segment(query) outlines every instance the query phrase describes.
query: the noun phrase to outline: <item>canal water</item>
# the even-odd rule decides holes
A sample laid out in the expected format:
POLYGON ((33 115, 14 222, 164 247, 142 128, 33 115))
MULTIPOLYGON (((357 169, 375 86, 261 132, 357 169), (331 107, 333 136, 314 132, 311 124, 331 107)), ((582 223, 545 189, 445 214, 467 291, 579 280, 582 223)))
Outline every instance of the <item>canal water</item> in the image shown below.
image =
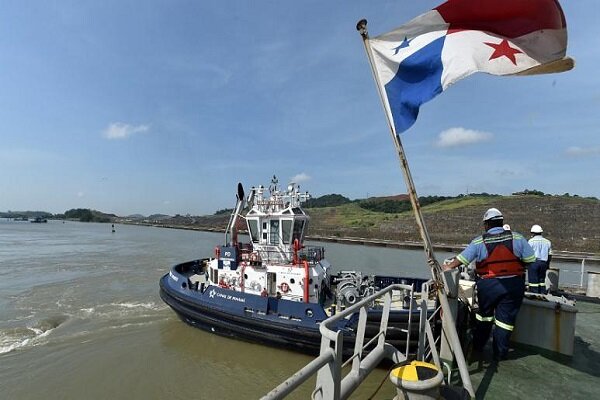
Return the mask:
MULTIPOLYGON (((0 399, 254 399, 260 397, 312 359, 307 356, 216 336, 185 325, 162 302, 158 293, 158 280, 173 264, 210 255, 223 238, 223 234, 116 224, 114 234, 109 224, 50 221, 46 224, 0 220, 0 399)), ((356 268, 384 274, 401 272, 405 276, 429 277, 422 251, 355 246, 327 243, 326 256, 338 270, 356 268)), ((352 398, 367 399, 385 378, 386 370, 375 372, 352 398)), ((315 383, 309 383, 289 398, 308 399, 315 383)), ((385 385, 374 399, 390 399, 395 395, 390 385, 385 385)), ((565 270, 577 271, 578 265, 562 265, 565 270)), ((573 283, 579 282, 579 276, 574 274, 573 283)), ((449 255, 438 254, 441 260, 449 255)))

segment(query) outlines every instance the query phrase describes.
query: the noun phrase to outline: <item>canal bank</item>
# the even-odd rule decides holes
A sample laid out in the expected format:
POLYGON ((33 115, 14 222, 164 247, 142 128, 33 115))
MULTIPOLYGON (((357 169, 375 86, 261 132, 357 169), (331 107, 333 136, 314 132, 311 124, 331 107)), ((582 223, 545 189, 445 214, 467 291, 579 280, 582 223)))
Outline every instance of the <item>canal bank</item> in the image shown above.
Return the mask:
MULTIPOLYGON (((357 237, 342 237, 327 235, 312 235, 308 234, 307 240, 314 241, 376 247, 381 247, 414 250, 418 250, 423 248, 422 242, 418 241, 397 241, 373 238, 357 237)), ((554 250, 553 258, 555 261, 581 263, 582 261, 596 265, 600 265, 600 254, 588 252, 577 252, 554 250)), ((173 229, 179 229, 194 230, 198 231, 224 233, 225 229, 219 228, 201 227, 189 225, 180 225, 121 221, 122 224, 149 226, 173 229)), ((459 244, 433 243, 434 250, 445 252, 454 253, 458 253, 464 249, 468 244, 459 244)), ((243 230, 240 230, 241 233, 247 233, 243 230)))
MULTIPOLYGON (((408 249, 417 250, 423 248, 422 242, 403 242, 387 240, 363 238, 354 238, 346 237, 344 238, 328 236, 309 236, 309 240, 324 242, 328 242, 369 246, 408 249)), ((593 263, 600 264, 600 255, 593 253, 578 252, 558 251, 553 251, 553 260, 567 262, 580 262, 584 259, 586 263, 593 263)), ((446 252, 457 253, 461 252, 468 244, 452 244, 434 243, 433 246, 435 250, 446 252)))

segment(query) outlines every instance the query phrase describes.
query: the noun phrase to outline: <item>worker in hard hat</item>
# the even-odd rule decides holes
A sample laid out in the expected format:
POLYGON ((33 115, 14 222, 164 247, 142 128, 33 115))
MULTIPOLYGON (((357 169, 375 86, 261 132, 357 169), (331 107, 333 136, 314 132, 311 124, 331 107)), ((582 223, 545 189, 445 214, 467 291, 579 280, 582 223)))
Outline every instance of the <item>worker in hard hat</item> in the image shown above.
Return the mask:
POLYGON ((514 328, 514 324, 523 299, 525 288, 524 277, 525 265, 535 261, 536 257, 533 250, 523 235, 513 231, 503 229, 503 215, 497 208, 490 208, 485 213, 483 217, 484 234, 475 238, 452 262, 442 267, 446 270, 455 268, 462 264, 467 265, 475 259, 477 278, 476 284, 478 305, 479 309, 476 314, 477 323, 475 329, 473 340, 473 351, 481 354, 493 327, 493 349, 495 361, 506 357, 509 347, 510 336, 514 328))
POLYGON ((530 245, 533 249, 537 260, 528 266, 528 284, 530 292, 546 294, 546 289, 545 280, 547 271, 552 257, 551 241, 542 236, 543 230, 540 225, 535 224, 531 228, 532 237, 528 241, 530 245))

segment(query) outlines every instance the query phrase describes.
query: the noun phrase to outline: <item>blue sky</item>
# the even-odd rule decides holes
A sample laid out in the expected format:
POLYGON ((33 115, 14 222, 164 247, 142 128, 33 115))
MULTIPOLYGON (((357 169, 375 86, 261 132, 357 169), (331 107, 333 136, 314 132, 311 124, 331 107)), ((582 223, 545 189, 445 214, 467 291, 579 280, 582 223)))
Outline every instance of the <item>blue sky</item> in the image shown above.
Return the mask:
MULTIPOLYGON (((0 210, 44 210, 55 213, 80 206, 123 215, 137 213, 206 214, 235 205, 236 184, 266 185, 275 173, 283 184, 293 179, 316 196, 337 192, 351 198, 404 193, 406 189, 361 40, 354 27, 360 18, 368 18, 370 35, 384 33, 438 5, 441 1, 126 1, 9 1, 2 2, 0 32, 0 210)), ((575 69, 567 73, 530 77, 495 77, 479 74, 461 81, 421 108, 418 121, 402 138, 419 195, 451 195, 479 192, 508 194, 525 188, 600 197, 600 55, 597 1, 590 0, 562 1, 569 31, 569 53, 576 61, 575 69)))

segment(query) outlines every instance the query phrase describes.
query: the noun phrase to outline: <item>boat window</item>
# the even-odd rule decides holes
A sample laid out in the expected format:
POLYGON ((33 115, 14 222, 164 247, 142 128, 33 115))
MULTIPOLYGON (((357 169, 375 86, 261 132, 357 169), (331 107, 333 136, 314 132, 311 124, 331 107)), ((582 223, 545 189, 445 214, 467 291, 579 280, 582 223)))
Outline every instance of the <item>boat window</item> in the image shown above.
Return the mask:
POLYGON ((302 239, 302 234, 304 226, 304 220, 295 220, 294 223, 292 238, 292 242, 296 239, 298 239, 301 243, 302 239))
POLYGON ((257 243, 259 242, 259 236, 258 221, 253 219, 248 219, 248 227, 249 229, 252 242, 257 243))
POLYGON ((270 230, 269 235, 270 233, 270 239, 269 244, 274 245, 278 245, 280 236, 279 235, 279 220, 271 220, 270 223, 270 230))
POLYGON ((289 244, 290 242, 291 237, 292 233, 292 220, 282 220, 282 239, 284 244, 289 244))
POLYGON ((294 214, 302 215, 304 214, 302 210, 300 208, 296 207, 292 209, 294 214))

